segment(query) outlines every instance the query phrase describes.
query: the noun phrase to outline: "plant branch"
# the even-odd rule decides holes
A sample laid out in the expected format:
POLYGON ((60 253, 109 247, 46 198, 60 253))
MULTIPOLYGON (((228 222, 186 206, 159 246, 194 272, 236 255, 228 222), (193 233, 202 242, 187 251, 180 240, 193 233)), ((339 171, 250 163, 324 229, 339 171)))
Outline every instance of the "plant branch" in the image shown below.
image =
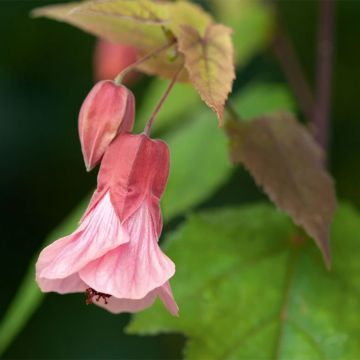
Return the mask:
POLYGON ((151 130, 152 126, 156 117, 163 105, 169 94, 176 82, 180 74, 183 69, 183 65, 181 65, 177 71, 175 73, 168 87, 162 96, 159 102, 150 118, 147 123, 144 130, 144 134, 148 135, 149 137, 151 130))
POLYGON ((314 101, 312 92, 305 75, 293 45, 290 39, 286 33, 283 26, 281 26, 275 39, 273 49, 282 67, 286 77, 299 103, 301 109, 307 119, 311 120, 312 116, 312 110, 314 105, 314 101))
POLYGON ((176 40, 173 40, 157 48, 148 54, 141 58, 137 60, 137 61, 130 65, 119 73, 116 77, 114 81, 118 84, 121 84, 123 79, 129 72, 133 70, 139 65, 147 61, 153 57, 157 55, 163 51, 169 48, 173 45, 175 44, 176 40))
POLYGON ((316 95, 316 102, 313 108, 312 120, 315 138, 322 147, 326 150, 328 146, 329 138, 329 121, 330 109, 331 89, 332 67, 333 38, 334 28, 335 0, 319 0, 319 29, 318 38, 317 61, 316 95))

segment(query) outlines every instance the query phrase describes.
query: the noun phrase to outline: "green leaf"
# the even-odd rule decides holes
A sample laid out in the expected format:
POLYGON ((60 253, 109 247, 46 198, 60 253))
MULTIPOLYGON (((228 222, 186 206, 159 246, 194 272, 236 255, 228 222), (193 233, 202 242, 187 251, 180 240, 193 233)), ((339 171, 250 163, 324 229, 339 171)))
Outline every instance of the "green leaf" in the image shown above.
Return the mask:
POLYGON ((237 121, 228 122, 227 132, 231 142, 231 156, 234 163, 242 163, 249 171, 256 181, 264 190, 273 202, 281 209, 288 213, 296 224, 303 227, 314 239, 322 252, 327 266, 330 266, 331 259, 329 243, 329 236, 330 228, 336 206, 336 198, 333 180, 326 170, 323 165, 323 152, 307 130, 290 115, 282 114, 274 118, 268 117, 259 118, 247 123, 241 123, 237 121))
POLYGON ((295 102, 288 89, 285 85, 276 83, 253 82, 243 89, 235 97, 231 99, 234 107, 240 116, 242 120, 251 121, 256 117, 277 113, 281 111, 294 111, 296 108, 295 102))
POLYGON ((199 111, 195 111, 187 115, 189 119, 182 127, 165 137, 170 149, 170 175, 164 196, 161 203, 165 219, 169 219, 176 215, 188 210, 206 199, 222 184, 227 180, 231 172, 230 164, 228 160, 227 149, 227 141, 223 131, 217 127, 216 123, 211 120, 212 115, 210 111, 206 109, 199 111))
POLYGON ((88 1, 51 5, 35 9, 32 13, 35 17, 44 16, 53 19, 66 22, 82 29, 96 36, 102 37, 113 42, 119 42, 137 47, 138 48, 150 50, 164 43, 166 39, 161 28, 169 21, 169 15, 167 9, 149 0, 140 0, 136 1, 128 0, 116 0, 114 1, 88 1))
POLYGON ((199 93, 202 99, 211 109, 215 111, 218 117, 220 126, 223 124, 224 106, 228 96, 231 91, 233 81, 235 78, 235 72, 233 58, 233 46, 231 38, 231 29, 221 24, 210 24, 206 29, 203 35, 196 29, 190 26, 182 26, 178 38, 178 45, 179 51, 185 56, 185 67, 189 75, 190 80, 199 93))
POLYGON ((170 30, 174 33, 175 37, 179 37, 181 33, 181 29, 183 25, 190 26, 198 31, 203 36, 209 24, 213 22, 212 17, 207 13, 199 6, 193 3, 185 1, 176 1, 174 2, 168 3, 169 12, 171 13, 171 17, 172 21, 169 25, 170 30))
MULTIPOLYGON (((25 325, 32 315, 40 305, 44 296, 39 289, 35 281, 35 265, 37 258, 37 253, 31 261, 25 276, 22 281, 15 297, 8 309, 1 320, 0 327, 0 355, 3 354, 6 349, 11 343, 25 325)), ((78 222, 87 206, 89 198, 87 198, 77 206, 75 210, 69 214, 67 218, 52 232, 48 236, 45 240, 44 246, 56 240, 60 237, 70 233, 77 227, 78 222)))
MULTIPOLYGON (((108 0, 106 1, 89 1, 47 6, 36 9, 32 12, 34 16, 43 16, 66 22, 94 35, 108 40, 112 42, 126 44, 135 47, 138 52, 139 59, 169 42, 169 40, 165 34, 164 29, 171 19, 171 13, 166 3, 158 3, 148 0, 139 0, 135 1, 131 0, 108 0)), ((166 77, 172 77, 183 61, 180 57, 174 60, 169 60, 168 56, 168 52, 164 51, 146 62, 138 66, 138 69, 150 74, 156 74, 166 77)), ((172 53, 176 50, 173 46, 169 51, 172 53)))
MULTIPOLYGON (((180 2, 170 2, 166 1, 156 2, 149 0, 114 0, 96 1, 88 1, 60 4, 47 6, 36 9, 31 13, 36 17, 42 16, 66 22, 94 35, 108 40, 112 42, 130 45, 137 49, 139 58, 145 56, 169 42, 171 36, 178 37, 182 25, 190 25, 203 34, 205 27, 212 22, 212 17, 195 4, 180 2)), ((169 50, 163 51, 137 67, 144 72, 169 78, 173 77, 174 73, 183 63, 183 56, 174 57, 177 53, 175 44, 169 50)), ((180 80, 188 80, 187 73, 183 72, 180 80)))
POLYGON ((180 307, 180 318, 174 318, 167 314, 159 302, 152 308, 135 316, 127 331, 132 334, 153 334, 173 332, 182 333, 188 337, 185 353, 186 359, 281 359, 288 360, 337 359, 352 360, 360 357, 360 329, 359 325, 360 291, 360 215, 348 206, 344 206, 338 211, 333 228, 333 246, 335 255, 332 272, 325 271, 320 257, 313 243, 300 235, 286 216, 267 205, 259 205, 205 212, 191 216, 185 224, 168 239, 166 252, 177 264, 177 272, 172 282, 174 293, 180 307))
POLYGON ((261 0, 233 0, 229 1, 219 0, 212 0, 215 12, 219 21, 231 27, 234 31, 233 38, 235 46, 235 55, 237 64, 242 65, 249 61, 252 56, 269 45, 273 36, 275 20, 274 11, 270 4, 261 0))

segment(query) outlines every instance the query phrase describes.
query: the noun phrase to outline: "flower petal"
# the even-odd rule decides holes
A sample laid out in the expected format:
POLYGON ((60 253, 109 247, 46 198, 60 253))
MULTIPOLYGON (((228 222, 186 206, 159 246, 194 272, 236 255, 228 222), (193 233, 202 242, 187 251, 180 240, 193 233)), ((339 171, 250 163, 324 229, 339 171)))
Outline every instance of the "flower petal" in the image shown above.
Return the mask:
POLYGON ((138 312, 144 310, 149 307, 153 304, 158 295, 162 301, 169 312, 174 316, 178 316, 178 307, 173 297, 170 286, 167 281, 163 286, 153 290, 147 294, 144 298, 140 299, 120 299, 113 296, 108 299, 106 304, 101 298, 99 301, 94 301, 93 303, 113 313, 117 313, 128 312, 133 313, 138 312))
POLYGON ((62 279, 57 279, 37 278, 37 283, 38 281, 39 286, 43 292, 56 292, 62 294, 69 293, 84 292, 88 286, 82 281, 77 273, 62 279))
POLYGON ((175 265, 161 250, 157 243, 158 239, 158 235, 156 229, 158 227, 156 215, 155 218, 146 199, 131 217, 123 224, 130 238, 129 243, 123 245, 109 252, 105 255, 92 262, 80 271, 80 276, 84 282, 97 291, 109 294, 118 298, 135 299, 139 299, 143 298, 151 291, 159 287, 175 274, 175 265))
POLYGON ((120 299, 113 296, 107 299, 107 304, 101 299, 98 301, 95 300, 93 303, 100 307, 101 307, 113 313, 119 313, 126 312, 133 313, 141 311, 151 306, 154 302, 157 296, 156 290, 154 290, 149 293, 142 299, 120 299))
POLYGON ((72 234, 63 238, 58 240, 44 249, 40 255, 36 266, 37 278, 58 279, 63 279, 77 272, 91 261, 100 257, 109 251, 128 241, 128 237, 121 223, 116 214, 111 202, 109 193, 107 193, 84 219, 78 229, 72 234))
POLYGON ((178 306, 173 296, 171 288, 169 282, 166 282, 165 284, 158 289, 158 295, 165 306, 170 313, 175 316, 179 316, 178 314, 179 310, 178 306))

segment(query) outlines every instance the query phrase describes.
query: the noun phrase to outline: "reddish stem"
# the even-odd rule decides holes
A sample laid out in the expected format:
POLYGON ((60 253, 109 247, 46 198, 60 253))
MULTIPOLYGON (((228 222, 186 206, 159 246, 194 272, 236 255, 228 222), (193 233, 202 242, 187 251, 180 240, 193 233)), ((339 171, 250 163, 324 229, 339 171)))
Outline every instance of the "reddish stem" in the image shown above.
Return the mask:
POLYGON ((152 126, 156 117, 163 105, 169 94, 176 82, 183 68, 183 65, 181 65, 174 75, 168 87, 162 96, 159 102, 150 118, 147 123, 144 130, 144 135, 145 133, 148 137, 149 136, 151 131, 152 126))
POLYGON ((157 48, 148 54, 138 60, 123 70, 117 75, 115 79, 115 83, 120 84, 122 83, 122 79, 131 71, 133 70, 139 65, 147 61, 153 57, 157 55, 163 51, 171 47, 175 42, 175 40, 173 40, 157 48))
POLYGON ((314 101, 311 89, 308 83, 292 42, 284 30, 284 26, 281 26, 276 37, 273 48, 276 55, 282 67, 286 77, 299 103, 299 105, 306 118, 310 120, 312 117, 312 110, 314 105, 314 101))
POLYGON ((318 38, 317 61, 316 97, 316 102, 313 109, 312 121, 314 126, 314 135, 319 144, 326 150, 328 146, 329 138, 329 121, 330 109, 331 89, 333 41, 334 26, 335 0, 319 0, 319 29, 318 38))

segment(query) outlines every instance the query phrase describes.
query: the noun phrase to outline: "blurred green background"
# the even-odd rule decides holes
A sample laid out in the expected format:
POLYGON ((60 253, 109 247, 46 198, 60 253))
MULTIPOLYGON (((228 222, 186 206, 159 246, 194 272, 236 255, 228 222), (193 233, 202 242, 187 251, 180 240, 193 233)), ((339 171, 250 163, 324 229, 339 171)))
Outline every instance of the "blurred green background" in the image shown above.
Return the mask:
MULTIPOLYGON (((43 19, 30 20, 29 13, 32 8, 52 2, 40 1, 2 1, 0 3, 0 26, 2 37, 0 56, 0 128, 1 209, 0 226, 1 241, 0 319, 10 303, 33 255, 38 252, 45 237, 94 187, 97 173, 85 173, 77 132, 77 115, 82 101, 93 84, 92 54, 95 41, 93 37, 67 25, 43 19)), ((5 358, 180 358, 185 339, 179 335, 165 335, 146 338, 124 335, 122 329, 129 320, 129 315, 113 316, 98 308, 85 306, 82 295, 61 296, 50 294, 5 354, 5 358)), ((339 1, 337 5, 333 92, 332 101, 332 137, 330 169, 336 180, 338 197, 360 206, 360 137, 358 86, 360 82, 360 53, 358 49, 360 34, 360 1, 339 1)), ((278 5, 310 80, 314 79, 314 57, 316 41, 317 1, 279 1, 278 5)), ((238 169, 229 181, 200 207, 211 207, 263 197, 244 170, 238 169)), ((237 91, 252 80, 271 80, 286 81, 270 49, 265 49, 238 72, 237 91)), ((141 98, 150 84, 150 78, 143 78, 134 88, 141 108, 141 98)), ((180 219, 164 229, 168 232, 180 219)))

